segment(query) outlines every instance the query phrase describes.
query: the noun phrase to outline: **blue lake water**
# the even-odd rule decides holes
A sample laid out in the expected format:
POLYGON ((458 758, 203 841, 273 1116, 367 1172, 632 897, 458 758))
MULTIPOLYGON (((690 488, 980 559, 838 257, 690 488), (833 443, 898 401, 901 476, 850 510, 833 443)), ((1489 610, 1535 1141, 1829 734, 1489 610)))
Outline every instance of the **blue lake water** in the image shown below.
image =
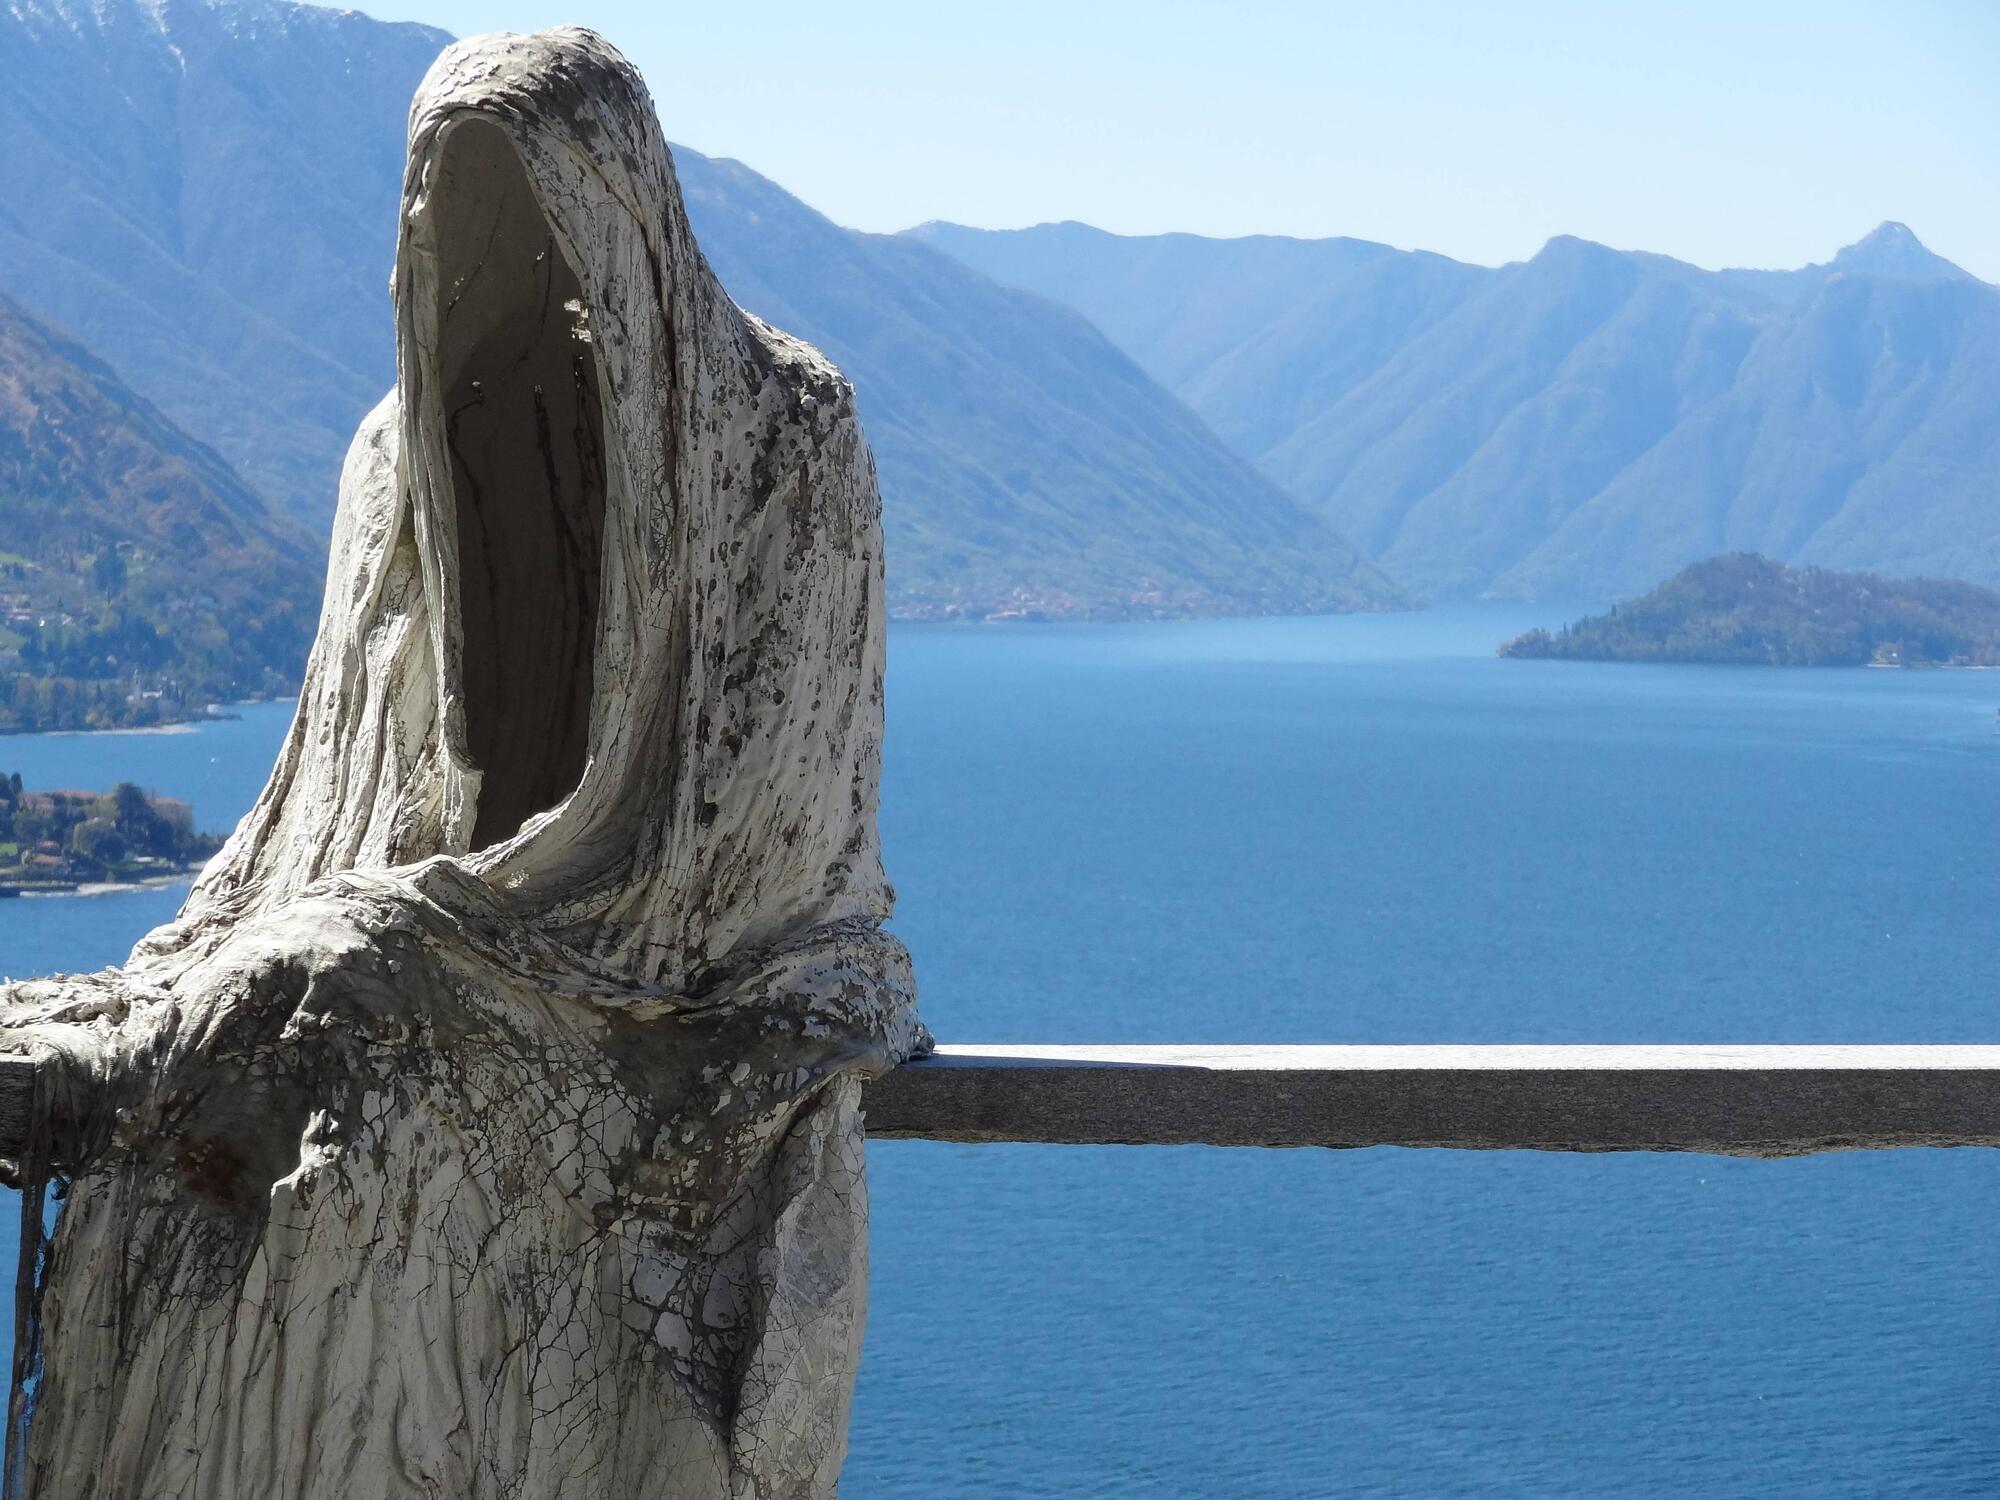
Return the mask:
MULTIPOLYGON (((2000 678, 1990 674, 1774 671, 1498 662, 1494 642, 1562 612, 1482 608, 1403 616, 1114 627, 912 628, 894 630, 883 831, 930 1023, 956 1041, 1996 1041, 2000 940, 2000 678)), ((2000 1490, 2000 1152, 1911 1151, 1763 1163, 1676 1157, 877 1145, 872 1148, 875 1292, 844 1494, 855 1500, 1148 1496, 1960 1496, 2000 1490)), ((193 800, 204 826, 223 827, 255 797, 290 711, 270 706, 192 734, 0 739, 0 765, 43 787, 135 779, 193 800)), ((116 962, 179 892, 0 902, 0 970, 16 975, 116 962)))

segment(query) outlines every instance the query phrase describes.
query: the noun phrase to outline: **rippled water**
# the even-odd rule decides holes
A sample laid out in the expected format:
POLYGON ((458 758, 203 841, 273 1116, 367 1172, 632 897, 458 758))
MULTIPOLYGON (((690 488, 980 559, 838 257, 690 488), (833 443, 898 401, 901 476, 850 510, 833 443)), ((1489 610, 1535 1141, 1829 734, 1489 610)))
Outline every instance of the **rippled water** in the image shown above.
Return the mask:
MULTIPOLYGON (((932 1027, 960 1041, 1996 1041, 1995 837, 2000 831, 2000 679, 1987 674, 1769 671, 1498 662, 1492 643, 1548 613, 1483 609, 1388 617, 1121 627, 913 628, 894 631, 884 832, 932 1027)), ((1667 1157, 878 1145, 874 1147, 874 1298, 845 1495, 910 1500, 987 1496, 1978 1495, 2000 1489, 2000 1155, 1922 1150, 1762 1163, 1667 1157)), ((0 740, 0 765, 39 785, 146 780, 220 826, 254 797, 287 715, 269 707, 192 735, 0 740)), ((179 897, 150 893, 0 903, 0 968, 14 975, 112 962, 179 897)))

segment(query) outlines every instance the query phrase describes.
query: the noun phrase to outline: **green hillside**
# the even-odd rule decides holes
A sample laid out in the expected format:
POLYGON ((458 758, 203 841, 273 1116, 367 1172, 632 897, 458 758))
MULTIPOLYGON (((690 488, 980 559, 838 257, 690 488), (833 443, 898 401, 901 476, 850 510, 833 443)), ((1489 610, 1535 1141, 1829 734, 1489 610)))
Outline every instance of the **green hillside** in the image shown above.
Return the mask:
POLYGON ((931 224, 909 233, 1004 281, 1070 302, 1180 395, 1225 439, 1419 593, 1440 597, 1609 598, 1631 593, 1697 559, 1740 548, 1795 562, 2000 583, 2000 291, 1928 251, 1904 225, 1886 224, 1823 264, 1787 271, 1710 270, 1559 236, 1530 260, 1491 270, 1353 241, 1202 240, 1190 236, 1120 237, 1068 223, 1002 233, 931 224), (1235 309, 1234 327, 1217 327, 1215 307, 1235 309))
POLYGON ((432 27, 382 23, 355 11, 248 0, 158 4, 137 0, 19 0, 0 7, 0 289, 93 350, 176 423, 218 452, 258 493, 323 532, 332 518, 339 465, 358 420, 395 380, 386 293, 410 95, 448 36, 432 27))
POLYGON ((74 341, 34 321, 12 301, 0 296, 0 730, 90 728, 172 721, 200 713, 209 702, 287 691, 296 686, 316 621, 322 559, 319 547, 301 527, 272 513, 213 451, 189 438, 74 341))
POLYGON ((1643 597, 1555 632, 1533 630, 1502 645, 1500 655, 1517 658, 1799 666, 2000 667, 2000 593, 1956 580, 1898 579, 1812 568, 1791 569, 1754 554, 1737 553, 1710 559, 1685 569, 1643 597))

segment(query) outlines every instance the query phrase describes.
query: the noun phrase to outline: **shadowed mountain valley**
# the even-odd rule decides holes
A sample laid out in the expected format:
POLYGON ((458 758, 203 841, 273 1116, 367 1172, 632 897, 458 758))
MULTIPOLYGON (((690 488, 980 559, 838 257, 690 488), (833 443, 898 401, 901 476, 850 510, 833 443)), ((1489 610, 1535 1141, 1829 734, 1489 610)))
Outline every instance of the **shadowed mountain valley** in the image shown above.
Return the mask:
POLYGON ((1018 611, 1075 616, 1305 612, 1382 607, 1402 597, 1374 566, 1225 446, 1191 413, 1078 315, 1037 297, 1006 289, 923 244, 842 229, 739 163, 707 158, 681 147, 675 156, 697 235, 724 285, 750 311, 822 348, 852 381, 882 471, 892 611, 907 616, 1018 611))

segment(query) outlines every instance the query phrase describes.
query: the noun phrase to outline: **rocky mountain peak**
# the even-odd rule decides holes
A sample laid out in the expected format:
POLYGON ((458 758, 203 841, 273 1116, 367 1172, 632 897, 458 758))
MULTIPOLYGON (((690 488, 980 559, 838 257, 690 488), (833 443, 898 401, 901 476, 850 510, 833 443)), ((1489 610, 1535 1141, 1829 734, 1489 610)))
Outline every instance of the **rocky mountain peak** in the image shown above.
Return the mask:
POLYGON ((1841 249, 1831 263, 1833 270, 1846 273, 1886 276, 1910 280, 1976 280, 1968 272, 1933 252, 1904 224, 1896 221, 1885 221, 1863 238, 1841 249))

